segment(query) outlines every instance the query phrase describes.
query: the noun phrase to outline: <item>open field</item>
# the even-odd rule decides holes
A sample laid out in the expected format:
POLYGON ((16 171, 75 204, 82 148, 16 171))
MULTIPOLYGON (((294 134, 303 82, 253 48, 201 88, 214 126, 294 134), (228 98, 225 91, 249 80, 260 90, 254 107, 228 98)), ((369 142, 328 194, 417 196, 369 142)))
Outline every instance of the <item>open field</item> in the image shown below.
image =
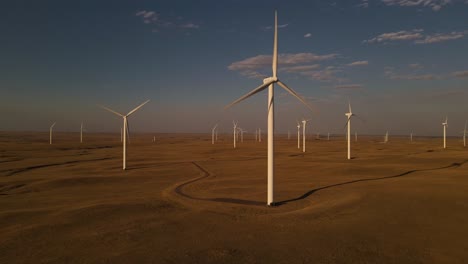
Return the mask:
POLYGON ((119 134, 86 134, 81 145, 78 133, 54 133, 54 145, 48 144, 48 133, 12 133, 0 132, 0 263, 222 263, 468 263, 468 148, 464 149, 459 139, 448 138, 447 149, 443 151, 441 138, 417 138, 411 144, 407 138, 390 137, 389 144, 380 143, 382 137, 360 137, 358 142, 352 142, 352 160, 346 160, 346 145, 344 137, 332 137, 331 141, 308 139, 306 154, 298 150, 296 139, 277 138, 276 149, 275 200, 279 206, 266 207, 266 141, 257 144, 250 135, 233 150, 231 135, 220 135, 220 142, 211 146, 211 135, 157 135, 157 143, 151 142, 153 134, 134 134, 128 147, 127 171, 122 171, 122 147, 119 134))

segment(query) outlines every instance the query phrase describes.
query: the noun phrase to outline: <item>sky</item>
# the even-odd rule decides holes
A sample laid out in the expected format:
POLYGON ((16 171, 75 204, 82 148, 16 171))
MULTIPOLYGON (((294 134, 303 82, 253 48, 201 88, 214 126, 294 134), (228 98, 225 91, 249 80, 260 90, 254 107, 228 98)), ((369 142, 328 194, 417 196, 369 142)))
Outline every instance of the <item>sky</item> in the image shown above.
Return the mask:
POLYGON ((296 132, 296 120, 311 119, 307 124, 308 133, 343 133, 349 101, 357 118, 352 121, 352 130, 362 134, 407 134, 438 136, 442 134, 442 122, 448 117, 448 136, 460 136, 468 116, 468 0, 399 0, 285 1, 204 0, 200 1, 99 0, 61 1, 50 0, 34 1, 15 0, 0 2, 0 109, 2 113, 0 131, 47 131, 52 123, 56 122, 55 131, 79 131, 81 121, 88 132, 120 132, 121 118, 96 106, 103 105, 124 114, 147 100, 151 101, 129 117, 131 132, 190 133, 209 133, 217 122, 221 132, 231 132, 233 119, 247 132, 267 128, 267 91, 261 92, 225 111, 224 107, 261 84, 263 78, 271 76, 274 12, 278 12, 278 43, 279 55, 278 78, 301 95, 318 110, 314 114, 279 86, 275 86, 275 130, 279 133, 296 132))

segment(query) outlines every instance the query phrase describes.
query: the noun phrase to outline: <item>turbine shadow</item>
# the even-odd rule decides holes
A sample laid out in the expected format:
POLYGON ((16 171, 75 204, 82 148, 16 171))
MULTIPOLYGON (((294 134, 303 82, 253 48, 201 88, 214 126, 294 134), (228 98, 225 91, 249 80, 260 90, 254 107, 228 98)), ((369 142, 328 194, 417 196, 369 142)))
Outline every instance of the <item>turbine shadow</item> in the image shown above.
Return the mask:
POLYGON ((352 184, 360 182, 374 181, 402 177, 412 173, 426 171, 443 170, 441 169, 455 168, 459 167, 468 162, 468 160, 465 160, 457 164, 456 162, 446 166, 435 168, 428 169, 412 170, 396 175, 373 178, 360 179, 341 183, 334 184, 314 189, 311 190, 298 197, 287 200, 282 201, 275 203, 276 206, 280 206, 292 202, 302 200, 310 196, 316 192, 322 190, 340 186, 352 184))

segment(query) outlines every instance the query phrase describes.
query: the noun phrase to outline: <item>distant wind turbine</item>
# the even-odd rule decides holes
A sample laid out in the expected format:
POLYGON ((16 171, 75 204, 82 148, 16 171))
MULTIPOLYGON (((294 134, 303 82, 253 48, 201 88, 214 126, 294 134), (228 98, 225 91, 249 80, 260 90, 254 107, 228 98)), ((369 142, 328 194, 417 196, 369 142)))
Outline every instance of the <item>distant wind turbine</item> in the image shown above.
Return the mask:
POLYGON ((83 122, 81 122, 80 137, 80 143, 84 142, 83 141, 83 122))
POLYGON ((467 122, 466 120, 465 125, 463 133, 463 142, 465 148, 466 146, 466 136, 467 128, 467 124, 468 120, 467 122))
POLYGON ((144 105, 150 101, 149 99, 129 112, 125 115, 124 115, 104 106, 100 105, 99 106, 104 109, 119 116, 123 118, 123 136, 120 138, 123 138, 123 170, 127 169, 126 168, 126 152, 127 152, 126 148, 127 132, 129 131, 128 118, 128 117, 144 105))
POLYGON ((354 115, 351 108, 350 101, 349 104, 349 112, 344 114, 347 116, 347 124, 346 122, 347 130, 347 159, 351 159, 351 147, 350 149, 351 144, 350 141, 351 141, 350 137, 351 129, 351 117, 354 116, 354 115))
POLYGON ((310 119, 306 120, 304 119, 302 120, 303 132, 303 152, 306 152, 306 127, 307 121, 311 120, 310 119))
POLYGON ((410 135, 410 142, 413 142, 413 132, 411 132, 410 135))
POLYGON ((237 122, 233 121, 233 147, 236 148, 237 134, 237 122))
POLYGON ((330 140, 330 133, 328 131, 327 136, 327 140, 330 140))
POLYGON ((218 124, 217 124, 213 127, 212 132, 212 144, 214 144, 215 140, 215 131, 218 126, 218 124))
POLYGON ((263 84, 253 90, 225 107, 226 109, 261 91, 268 87, 268 132, 267 169, 268 173, 267 196, 267 205, 272 206, 274 202, 274 132, 274 84, 276 83, 308 107, 310 107, 303 98, 302 98, 293 90, 280 81, 277 77, 278 56, 277 45, 277 14, 275 10, 274 46, 273 47, 272 70, 273 76, 263 80, 263 84))
POLYGON ((300 128, 301 126, 298 120, 297 122, 297 137, 298 149, 300 149, 300 128))
POLYGON ((55 127, 56 122, 54 122, 50 127, 50 136, 49 134, 50 138, 50 144, 52 144, 52 132, 54 125, 55 127))
POLYGON ((388 143, 389 135, 388 131, 386 131, 386 133, 384 137, 384 143, 388 143))
POLYGON ((443 147, 445 150, 446 146, 446 129, 448 126, 448 119, 447 116, 445 122, 442 123, 443 127, 443 147))

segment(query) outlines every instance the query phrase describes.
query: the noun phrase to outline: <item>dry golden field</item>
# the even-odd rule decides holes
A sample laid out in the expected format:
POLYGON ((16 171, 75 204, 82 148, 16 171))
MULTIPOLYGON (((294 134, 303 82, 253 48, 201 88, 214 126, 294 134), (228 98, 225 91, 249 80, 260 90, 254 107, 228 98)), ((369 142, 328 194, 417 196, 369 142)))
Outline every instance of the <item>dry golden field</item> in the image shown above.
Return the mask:
POLYGON ((266 207, 266 142, 255 143, 252 135, 245 136, 245 142, 232 149, 232 135, 222 135, 216 145, 211 145, 211 135, 176 135, 158 134, 156 143, 151 142, 153 134, 133 134, 128 148, 127 171, 122 171, 122 147, 119 134, 86 134, 81 145, 78 133, 55 133, 53 146, 48 143, 48 133, 22 133, 0 132, 0 263, 468 263, 468 151, 458 138, 449 138, 447 149, 443 150, 441 138, 417 138, 411 144, 408 138, 390 137, 390 143, 382 144, 382 137, 360 137, 358 142, 352 142, 352 160, 347 160, 344 136, 316 140, 310 135, 306 154, 297 149, 297 139, 276 138, 275 207, 266 207))

